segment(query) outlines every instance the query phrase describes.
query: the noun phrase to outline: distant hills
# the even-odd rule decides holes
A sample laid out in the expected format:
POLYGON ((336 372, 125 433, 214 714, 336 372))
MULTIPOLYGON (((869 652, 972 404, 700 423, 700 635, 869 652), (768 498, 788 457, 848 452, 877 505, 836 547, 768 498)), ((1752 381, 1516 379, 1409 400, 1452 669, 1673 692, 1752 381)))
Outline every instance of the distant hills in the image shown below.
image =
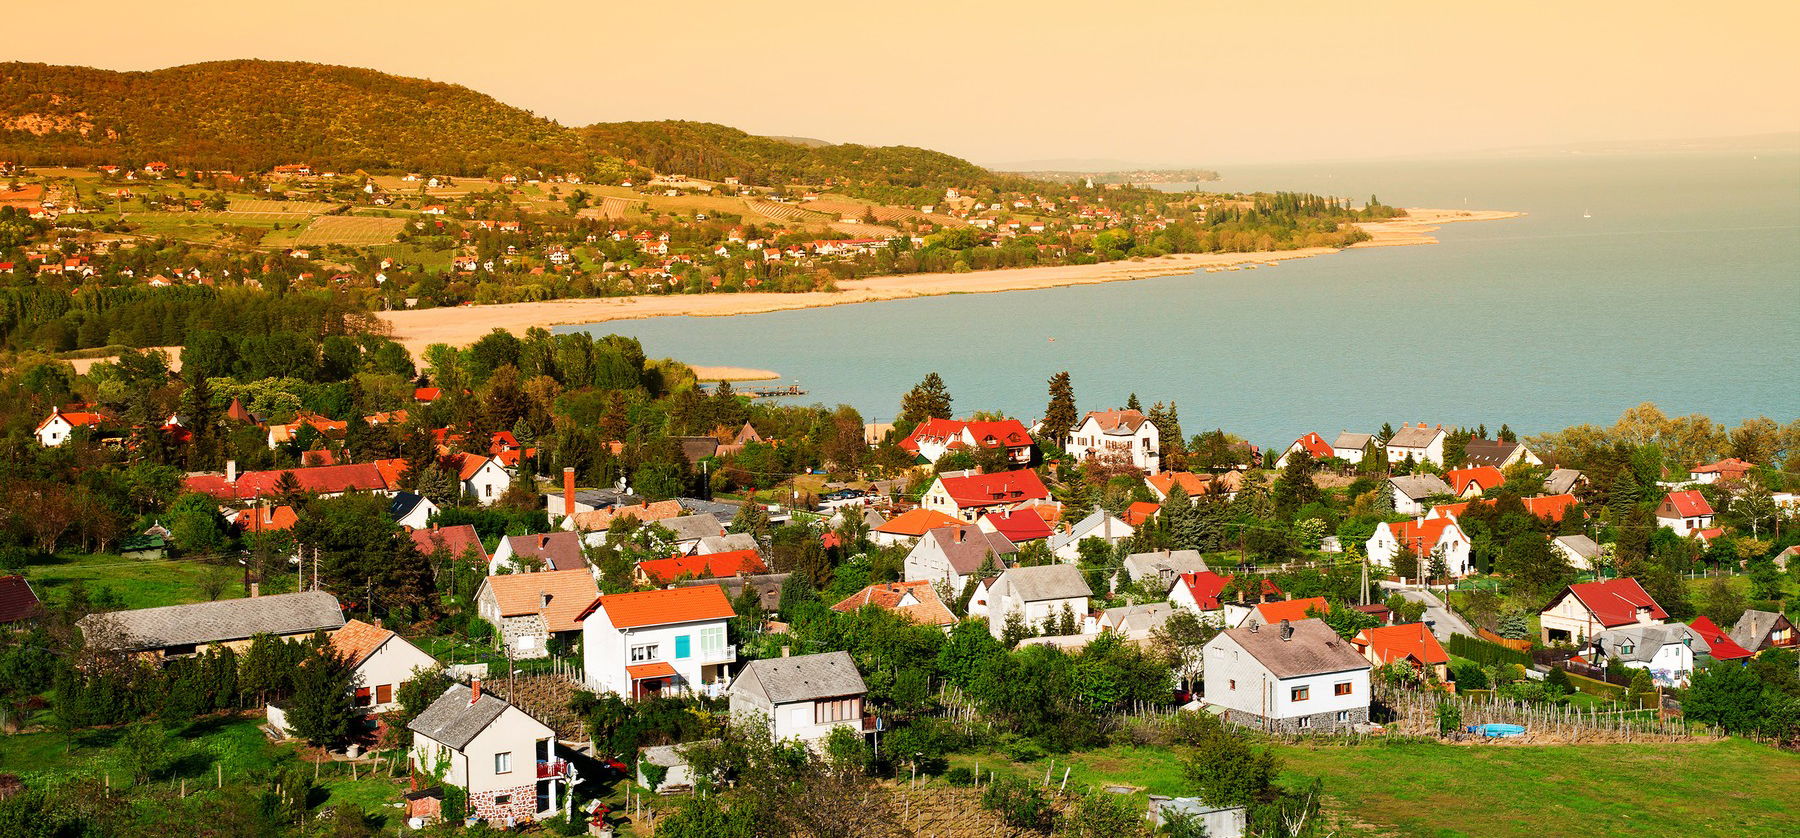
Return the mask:
POLYGON ((472 176, 531 170, 582 173, 603 181, 644 169, 716 180, 735 175, 751 185, 817 184, 832 181, 861 196, 908 203, 927 202, 945 188, 1000 189, 1031 184, 948 155, 917 148, 831 144, 805 138, 759 137, 721 125, 689 122, 626 122, 569 128, 465 87, 344 66, 236 59, 138 72, 16 62, 0 63, 0 157, 29 165, 167 162, 172 166, 257 171, 296 161, 338 171, 425 172, 472 176))

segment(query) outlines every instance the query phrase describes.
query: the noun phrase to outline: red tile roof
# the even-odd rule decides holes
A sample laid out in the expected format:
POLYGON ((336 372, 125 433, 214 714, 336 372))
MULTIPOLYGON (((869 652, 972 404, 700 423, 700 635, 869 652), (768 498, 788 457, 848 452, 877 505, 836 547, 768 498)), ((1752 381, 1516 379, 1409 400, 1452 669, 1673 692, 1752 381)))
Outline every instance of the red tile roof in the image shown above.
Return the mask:
POLYGON ((978 447, 990 448, 1031 446, 1033 442, 1025 427, 1016 419, 989 421, 968 421, 932 418, 920 423, 899 445, 902 449, 916 453, 920 450, 920 443, 927 440, 942 442, 962 438, 965 429, 978 447))
POLYGON ((0 624, 14 622, 41 616, 43 612, 42 605, 24 576, 19 575, 0 576, 0 624))
POLYGON ((1258 604, 1256 608, 1259 616, 1265 624, 1274 624, 1284 619, 1294 622, 1310 618, 1308 612, 1315 610, 1321 613, 1329 613, 1330 604, 1322 597, 1311 597, 1258 604))
POLYGON ((1721 660, 1738 660, 1753 657, 1754 653, 1744 648, 1733 640, 1708 617, 1699 616, 1688 625, 1705 640, 1710 647, 1709 656, 1721 660))
POLYGON ((1648 606, 1653 617, 1660 620, 1667 619, 1668 615, 1633 577, 1572 584, 1565 591, 1575 596, 1594 616, 1601 624, 1609 628, 1636 623, 1638 607, 1648 606))
POLYGON ((459 557, 472 548, 485 564, 489 557, 473 525, 465 524, 446 527, 436 527, 429 529, 414 529, 409 534, 417 549, 423 554, 429 555, 441 546, 453 557, 459 557))
POLYGON ((359 665, 391 637, 396 636, 393 632, 359 620, 351 620, 329 637, 330 646, 353 667, 359 665))
POLYGON ((1454 517, 1439 517, 1413 521, 1386 524, 1398 543, 1420 556, 1429 556, 1442 539, 1448 528, 1456 524, 1454 517))
POLYGON ((1314 431, 1296 440, 1294 444, 1307 452, 1313 459, 1318 460, 1326 459, 1334 456, 1334 448, 1314 431))
POLYGON ((428 403, 434 401, 441 394, 441 389, 434 387, 422 387, 415 388, 414 397, 415 401, 428 403))
POLYGON ((598 595, 598 588, 591 571, 579 569, 496 575, 487 577, 485 585, 492 590, 501 615, 507 617, 542 613, 551 632, 576 630, 598 595))
POLYGON ((873 605, 902 615, 920 625, 945 626, 955 624, 956 618, 941 600, 931 582, 926 581, 884 583, 871 585, 833 605, 833 611, 852 612, 866 605, 873 605), (909 599, 909 604, 901 605, 909 599))
POLYGON ((658 584, 668 584, 682 577, 697 579, 726 578, 744 574, 766 573, 768 569, 756 550, 740 550, 705 555, 676 557, 639 562, 638 568, 651 581, 658 584))
POLYGON ((733 618, 735 614, 721 587, 717 585, 697 585, 664 590, 606 595, 598 597, 577 616, 576 621, 580 622, 598 610, 604 610, 614 628, 629 628, 707 620, 733 618))
POLYGON ((1210 475, 1198 475, 1190 472, 1178 471, 1165 471, 1145 478, 1156 491, 1165 496, 1170 492, 1173 486, 1179 484, 1187 495, 1191 497, 1207 493, 1210 489, 1212 479, 1210 475))
POLYGON ((978 507, 1010 504, 1033 500, 1048 500, 1049 492, 1037 474, 1029 469, 970 475, 962 477, 939 477, 943 487, 958 507, 978 507))
POLYGON ((1697 474, 1718 473, 1722 478, 1733 480, 1742 478, 1747 472, 1756 466, 1752 463, 1733 457, 1709 464, 1694 466, 1689 473, 1697 474))
POLYGON ((1135 528, 1139 527, 1152 518, 1160 511, 1160 505, 1155 502, 1133 502, 1127 509, 1122 519, 1127 524, 1135 528))
POLYGON ((240 474, 235 484, 228 484, 222 475, 212 474, 191 475, 183 483, 191 491, 202 492, 223 500, 244 499, 273 496, 278 493, 276 486, 283 474, 292 473, 301 491, 320 494, 333 494, 351 491, 382 491, 397 488, 373 462, 342 465, 246 472, 240 474))
POLYGON ((884 522, 875 531, 890 535, 909 537, 919 537, 929 530, 944 526, 956 526, 962 523, 959 519, 941 512, 920 507, 910 510, 884 522))
POLYGON ((297 522, 297 512, 290 506, 282 505, 271 508, 253 507, 242 512, 235 523, 241 532, 269 532, 290 530, 297 522))
POLYGON ((1136 410, 1111 410, 1109 411, 1090 411, 1081 422, 1085 424, 1088 419, 1094 420, 1100 427, 1102 431, 1110 433, 1119 430, 1127 432, 1135 432, 1146 420, 1144 414, 1136 410))
POLYGON ((1693 517, 1714 515, 1714 511, 1703 495, 1698 490, 1688 490, 1668 493, 1658 510, 1658 517, 1693 517))
POLYGON ((1454 469, 1445 472, 1444 476, 1455 494, 1461 495, 1471 483, 1478 484, 1482 491, 1494 489, 1504 484, 1505 478, 1500 470, 1492 466, 1477 466, 1477 467, 1454 469))
MULTIPOLYGON (((1205 611, 1218 610, 1221 606, 1220 595, 1235 576, 1222 575, 1212 571, 1202 571, 1181 574, 1177 584, 1186 585, 1201 610, 1205 611)), ((1284 594, 1277 584, 1265 577, 1261 579, 1262 596, 1280 596, 1284 594)))
POLYGON ((1561 521, 1570 508, 1578 504, 1578 500, 1573 494, 1566 494, 1540 496, 1522 499, 1524 504, 1529 512, 1536 517, 1548 519, 1552 521, 1561 521))
POLYGON ((1018 544, 1028 541, 1047 538, 1054 532, 1051 523, 1042 513, 1051 507, 1028 506, 1012 510, 987 512, 983 517, 998 532, 1014 543, 1018 544))
POLYGON ((660 677, 673 677, 677 674, 672 665, 667 662, 660 661, 645 664, 629 665, 625 668, 631 680, 642 680, 660 677))
POLYGON ((1448 663, 1448 655, 1434 635, 1424 624, 1414 623, 1363 629, 1352 640, 1353 645, 1372 651, 1381 663, 1389 663, 1399 660, 1409 660, 1425 666, 1448 663))

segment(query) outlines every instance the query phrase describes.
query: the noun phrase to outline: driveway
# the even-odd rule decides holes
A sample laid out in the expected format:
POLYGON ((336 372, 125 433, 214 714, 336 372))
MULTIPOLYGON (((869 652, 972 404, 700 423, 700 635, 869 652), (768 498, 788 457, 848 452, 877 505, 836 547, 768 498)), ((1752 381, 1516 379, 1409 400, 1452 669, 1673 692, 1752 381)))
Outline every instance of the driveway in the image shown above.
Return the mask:
POLYGON ((1409 601, 1423 603, 1426 607, 1423 619, 1441 642, 1448 642, 1451 634, 1458 633, 1473 637, 1477 636, 1475 629, 1458 615, 1447 608, 1439 598, 1427 591, 1409 588, 1401 588, 1395 583, 1382 581, 1381 588, 1396 592, 1409 601))

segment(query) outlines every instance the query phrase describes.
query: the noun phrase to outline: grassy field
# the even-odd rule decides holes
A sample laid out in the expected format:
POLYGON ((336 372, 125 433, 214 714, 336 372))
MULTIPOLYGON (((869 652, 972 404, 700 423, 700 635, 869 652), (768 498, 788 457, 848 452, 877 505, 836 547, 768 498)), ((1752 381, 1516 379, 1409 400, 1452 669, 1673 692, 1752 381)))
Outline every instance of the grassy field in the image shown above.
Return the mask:
POLYGON ((335 244, 357 246, 370 246, 392 243, 405 226, 406 219, 356 216, 321 216, 313 219, 311 223, 292 238, 292 245, 316 245, 335 244))
POLYGON ((235 213, 274 213, 314 215, 341 209, 345 204, 335 202, 231 198, 228 205, 229 211, 235 213))
MULTIPOLYGON (((227 599, 242 596, 242 567, 235 565, 221 566, 186 560, 134 560, 111 554, 59 554, 52 562, 31 565, 24 572, 39 597, 51 602, 64 602, 69 594, 68 589, 78 580, 84 584, 90 597, 103 588, 117 595, 127 610, 207 601, 205 589, 207 578, 216 574, 224 583, 218 598, 227 599)), ((285 564, 277 564, 262 587, 264 593, 276 593, 292 589, 293 574, 279 571, 285 564)))
MULTIPOLYGON (((1790 791, 1800 780, 1800 757, 1737 739, 1711 743, 1680 745, 1463 746, 1424 743, 1346 747, 1276 746, 1288 781, 1322 778, 1330 810, 1345 824, 1338 834, 1427 838, 1569 835, 1659 838, 1790 834, 1796 810, 1790 791)), ((994 755, 953 757, 952 764, 1013 772, 1041 780, 1048 768, 1056 781, 1070 768, 1069 786, 1121 785, 1159 794, 1190 794, 1177 752, 1165 748, 1116 747, 1022 765, 1014 765, 994 755)))

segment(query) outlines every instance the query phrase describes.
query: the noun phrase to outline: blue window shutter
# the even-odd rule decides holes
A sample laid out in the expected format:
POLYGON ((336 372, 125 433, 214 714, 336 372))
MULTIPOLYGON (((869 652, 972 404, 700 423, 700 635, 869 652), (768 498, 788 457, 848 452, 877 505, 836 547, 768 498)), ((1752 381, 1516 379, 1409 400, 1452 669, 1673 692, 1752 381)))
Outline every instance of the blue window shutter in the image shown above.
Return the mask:
POLYGON ((690 635, 680 635, 675 638, 675 657, 678 659, 685 659, 690 657, 690 635))

